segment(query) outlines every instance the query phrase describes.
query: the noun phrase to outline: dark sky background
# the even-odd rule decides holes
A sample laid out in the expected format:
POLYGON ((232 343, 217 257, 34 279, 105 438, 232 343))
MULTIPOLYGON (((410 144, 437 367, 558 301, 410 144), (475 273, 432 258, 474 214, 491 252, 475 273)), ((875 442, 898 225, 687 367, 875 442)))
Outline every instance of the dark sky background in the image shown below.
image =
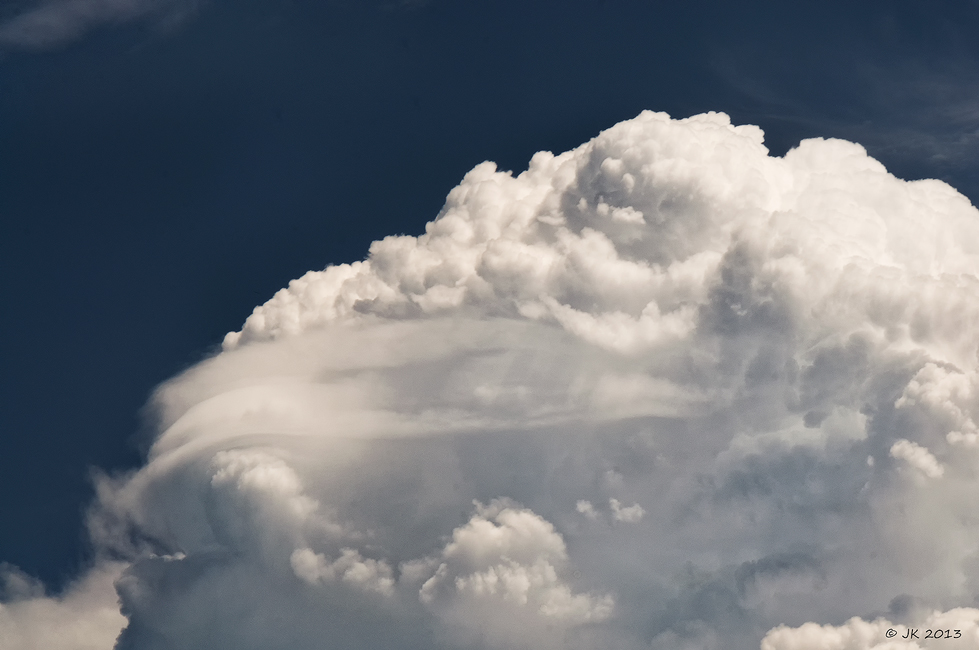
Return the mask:
MULTIPOLYGON (((646 108, 681 117, 710 110, 728 112, 736 123, 759 123, 774 154, 781 154, 807 136, 841 137, 862 143, 898 177, 942 177, 974 201, 979 197, 979 2, 754 2, 502 1, 440 0, 414 3, 293 0, 210 0, 177 22, 158 15, 98 26, 80 35, 26 47, 8 42, 0 58, 0 526, 0 558, 57 587, 77 572, 87 553, 82 525, 93 467, 116 473, 140 464, 140 409, 154 386, 213 351, 227 331, 238 329, 253 307, 308 270, 364 258, 371 241, 393 233, 417 234, 436 215, 447 192, 477 163, 489 159, 519 173, 536 150, 564 151, 646 108)), ((31 5, 7 1, 0 14, 8 19, 31 5)))

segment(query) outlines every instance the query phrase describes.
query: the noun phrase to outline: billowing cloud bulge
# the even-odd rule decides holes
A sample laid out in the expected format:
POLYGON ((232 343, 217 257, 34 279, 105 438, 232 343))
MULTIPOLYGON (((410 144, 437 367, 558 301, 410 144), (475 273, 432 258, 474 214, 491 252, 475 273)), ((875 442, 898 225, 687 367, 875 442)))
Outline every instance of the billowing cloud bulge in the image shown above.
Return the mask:
POLYGON ((120 650, 378 648, 613 648, 773 650, 975 647, 979 614, 979 517, 974 496, 979 485, 979 336, 979 211, 943 182, 897 180, 858 145, 838 140, 807 140, 781 158, 769 156, 761 130, 713 113, 679 120, 648 111, 559 156, 542 152, 517 176, 484 162, 467 174, 421 237, 395 236, 373 243, 367 261, 309 273, 254 310, 241 331, 227 335, 223 351, 161 387, 153 400, 160 431, 145 466, 130 476, 102 480, 89 528, 106 556, 130 562, 116 584, 128 625, 116 641, 120 650), (886 628, 953 622, 965 637, 941 642, 886 640, 886 628))

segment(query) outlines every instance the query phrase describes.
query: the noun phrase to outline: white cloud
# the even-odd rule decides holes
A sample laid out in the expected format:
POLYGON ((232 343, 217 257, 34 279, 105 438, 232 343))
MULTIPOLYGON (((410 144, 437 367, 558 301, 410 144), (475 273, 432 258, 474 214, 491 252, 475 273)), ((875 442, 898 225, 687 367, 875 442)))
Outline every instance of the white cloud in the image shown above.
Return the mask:
POLYGON ((911 441, 901 439, 894 443, 890 450, 890 455, 895 458, 904 460, 923 475, 933 479, 940 478, 944 473, 944 468, 938 460, 925 448, 911 441))
POLYGON ((93 29, 105 25, 111 25, 140 20, 149 20, 160 26, 179 21, 196 11, 198 0, 37 0, 23 12, 0 24, 0 48, 40 50, 58 46, 76 39, 93 29))
POLYGON ((946 612, 934 611, 905 625, 897 624, 882 617, 870 622, 854 616, 844 624, 837 626, 808 623, 796 628, 781 626, 769 632, 762 641, 761 650, 917 650, 945 648, 952 650, 965 650, 975 648, 979 642, 979 610, 971 608, 956 608, 946 612), (888 636, 889 629, 893 637, 888 636))
POLYGON ((362 557, 358 551, 348 548, 342 549, 340 557, 330 563, 323 554, 314 553, 310 548, 302 548, 293 552, 290 558, 290 562, 297 576, 312 584, 340 579, 347 583, 368 591, 374 591, 384 595, 390 595, 393 591, 394 581, 391 568, 384 562, 362 557))
POLYGON ((451 540, 437 557, 438 567, 432 576, 422 584, 418 595, 449 627, 450 638, 455 642, 470 643, 479 637, 491 639, 492 644, 507 647, 551 647, 556 628, 606 620, 613 612, 614 600, 610 595, 575 593, 559 574, 567 572, 568 555, 564 541, 551 524, 531 511, 505 500, 497 500, 486 506, 477 503, 477 512, 464 526, 454 529, 451 540))
POLYGON ((634 504, 630 506, 624 506, 616 499, 612 498, 609 502, 613 515, 615 521, 626 523, 636 523, 642 520, 645 510, 638 504, 634 504))
POLYGON ((127 621, 119 611, 118 597, 112 584, 123 569, 123 564, 106 563, 87 574, 83 579, 69 586, 59 596, 45 596, 43 586, 10 566, 0 566, 0 582, 4 587, 0 604, 0 647, 13 650, 105 650, 111 647, 127 621))
POLYGON ((98 545, 131 560, 117 588, 129 620, 118 650, 194 647, 307 650, 329 638, 345 648, 679 648, 757 650, 761 641, 793 645, 793 634, 880 611, 903 598, 945 612, 979 597, 979 522, 974 515, 979 356, 979 211, 943 182, 897 180, 855 143, 809 139, 780 159, 768 155, 759 130, 713 113, 682 120, 647 112, 560 156, 540 152, 517 177, 484 163, 466 175, 422 237, 393 236, 373 244, 367 261, 308 273, 258 308, 217 354, 159 388, 152 403, 160 431, 144 467, 130 476, 102 480, 90 527, 98 545))
POLYGON ((593 520, 598 518, 599 514, 590 501, 584 500, 579 500, 576 504, 576 511, 593 520))

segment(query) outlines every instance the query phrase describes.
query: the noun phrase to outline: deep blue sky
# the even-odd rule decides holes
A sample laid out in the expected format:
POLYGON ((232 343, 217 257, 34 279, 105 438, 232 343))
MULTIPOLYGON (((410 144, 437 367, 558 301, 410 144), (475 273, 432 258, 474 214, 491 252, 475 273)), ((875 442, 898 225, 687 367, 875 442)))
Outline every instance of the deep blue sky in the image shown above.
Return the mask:
MULTIPOLYGON (((751 2, 503 1, 436 0, 406 4, 374 1, 210 0, 195 15, 165 30, 151 20, 108 26, 44 50, 7 50, 0 59, 0 557, 57 587, 85 558, 82 515, 90 495, 89 468, 117 471, 139 464, 139 409, 156 384, 205 356, 262 301, 307 270, 363 258, 371 241, 392 233, 419 233, 466 171, 486 158, 519 172, 537 149, 566 150, 646 108, 683 116, 714 109, 765 128, 772 152, 780 154, 806 136, 834 136, 857 140, 902 178, 941 177, 975 200, 979 197, 979 38, 979 2, 751 2)), ((13 15, 21 2, 0 11, 0 17, 13 15)))

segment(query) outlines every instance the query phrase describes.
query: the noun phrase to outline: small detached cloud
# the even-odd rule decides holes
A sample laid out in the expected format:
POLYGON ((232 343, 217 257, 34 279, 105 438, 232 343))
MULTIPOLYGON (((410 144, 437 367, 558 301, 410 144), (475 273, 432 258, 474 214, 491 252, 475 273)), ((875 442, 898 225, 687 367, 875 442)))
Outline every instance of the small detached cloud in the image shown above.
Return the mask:
MULTIPOLYGON (((609 511, 610 519, 615 522, 630 523, 636 523, 642 520, 645 510, 638 504, 634 504, 630 506, 623 506, 621 502, 612 497, 609 501, 609 511)), ((576 510, 589 519, 596 520, 602 516, 590 501, 584 500, 579 500, 576 505, 576 510)))
POLYGON ((645 510, 638 504, 634 504, 630 506, 624 506, 616 499, 612 498, 609 502, 612 511, 613 519, 618 522, 629 523, 636 523, 642 520, 645 510))
POLYGON ((576 504, 576 510, 588 518, 594 520, 598 518, 599 514, 591 502, 586 500, 579 500, 576 504))
POLYGON ((160 26, 179 22, 196 12, 199 0, 37 0, 22 12, 0 24, 0 49, 33 50, 42 50, 61 46, 80 38, 90 31, 99 27, 138 21, 147 21, 160 26))

